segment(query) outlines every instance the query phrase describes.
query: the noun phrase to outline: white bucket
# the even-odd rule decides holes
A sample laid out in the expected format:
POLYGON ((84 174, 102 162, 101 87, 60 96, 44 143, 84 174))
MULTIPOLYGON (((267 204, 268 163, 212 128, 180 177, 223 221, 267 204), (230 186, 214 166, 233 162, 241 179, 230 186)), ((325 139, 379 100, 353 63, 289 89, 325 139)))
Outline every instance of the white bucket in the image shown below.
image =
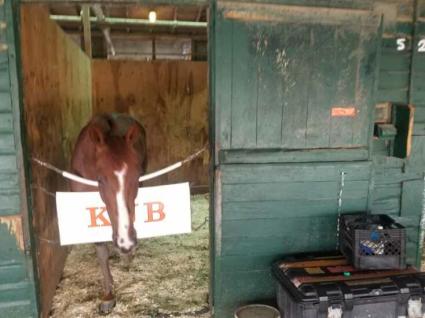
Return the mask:
POLYGON ((279 318, 281 317, 279 311, 275 308, 267 305, 257 304, 251 304, 253 305, 248 305, 238 308, 235 312, 234 317, 237 318, 279 318))

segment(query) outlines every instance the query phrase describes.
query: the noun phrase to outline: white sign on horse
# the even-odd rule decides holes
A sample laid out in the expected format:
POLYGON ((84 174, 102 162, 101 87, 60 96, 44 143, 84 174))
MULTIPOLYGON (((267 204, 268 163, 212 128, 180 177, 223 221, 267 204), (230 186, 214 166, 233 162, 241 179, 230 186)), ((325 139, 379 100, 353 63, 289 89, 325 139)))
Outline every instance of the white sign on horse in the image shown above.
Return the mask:
MULTIPOLYGON (((178 184, 139 188, 138 195, 136 201, 135 221, 134 224, 138 238, 146 238, 166 235, 191 233, 190 191, 188 183, 180 183, 178 184)), ((98 192, 56 192, 56 201, 61 245, 67 245, 85 243, 112 241, 112 227, 104 204, 98 192)))

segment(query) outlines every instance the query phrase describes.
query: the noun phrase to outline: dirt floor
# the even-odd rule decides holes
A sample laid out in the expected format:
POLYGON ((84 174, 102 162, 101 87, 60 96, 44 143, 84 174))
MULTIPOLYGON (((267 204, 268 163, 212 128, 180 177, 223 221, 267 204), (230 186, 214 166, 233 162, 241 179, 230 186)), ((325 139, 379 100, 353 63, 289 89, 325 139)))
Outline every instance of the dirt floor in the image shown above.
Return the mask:
MULTIPOLYGON (((197 195, 192 197, 192 218, 193 230, 191 234, 140 240, 136 254, 128 270, 117 254, 112 255, 110 261, 117 300, 117 305, 112 313, 107 317, 114 318, 119 317, 162 318, 174 317, 201 318, 209 317, 207 300, 208 300, 209 251, 208 242, 208 195, 197 195)), ((69 254, 65 267, 63 277, 53 301, 52 318, 87 318, 98 317, 97 311, 98 297, 101 290, 101 276, 97 262, 94 245, 76 245, 69 254)))

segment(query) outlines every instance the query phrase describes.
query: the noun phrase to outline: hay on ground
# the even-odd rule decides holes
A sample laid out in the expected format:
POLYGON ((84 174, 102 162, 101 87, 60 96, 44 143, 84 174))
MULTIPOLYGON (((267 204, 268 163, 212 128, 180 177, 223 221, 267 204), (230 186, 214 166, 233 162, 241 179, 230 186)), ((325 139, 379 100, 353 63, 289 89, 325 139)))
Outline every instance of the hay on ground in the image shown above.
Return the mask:
MULTIPOLYGON (((127 317, 158 317, 209 317, 208 308, 209 258, 208 227, 208 195, 198 195, 192 197, 192 220, 193 228, 197 230, 185 235, 163 237, 140 240, 136 254, 128 270, 118 254, 114 252, 110 259, 110 264, 114 282, 117 304, 110 318, 127 317)), ((67 259, 62 279, 58 287, 53 303, 51 318, 60 318, 75 317, 87 318, 98 317, 97 311, 98 297, 101 291, 101 274, 97 262, 94 244, 74 246, 67 259)))

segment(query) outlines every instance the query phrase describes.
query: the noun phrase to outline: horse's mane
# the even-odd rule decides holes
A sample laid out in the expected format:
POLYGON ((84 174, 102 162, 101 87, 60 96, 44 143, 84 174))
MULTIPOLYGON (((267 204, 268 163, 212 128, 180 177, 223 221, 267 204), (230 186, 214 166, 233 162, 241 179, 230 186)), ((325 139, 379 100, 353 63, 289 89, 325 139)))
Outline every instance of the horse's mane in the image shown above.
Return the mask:
POLYGON ((92 122, 100 128, 106 136, 111 136, 109 137, 117 136, 121 137, 125 135, 129 126, 134 123, 134 119, 130 117, 123 114, 115 113, 109 113, 103 114, 98 115, 92 119, 92 122))

